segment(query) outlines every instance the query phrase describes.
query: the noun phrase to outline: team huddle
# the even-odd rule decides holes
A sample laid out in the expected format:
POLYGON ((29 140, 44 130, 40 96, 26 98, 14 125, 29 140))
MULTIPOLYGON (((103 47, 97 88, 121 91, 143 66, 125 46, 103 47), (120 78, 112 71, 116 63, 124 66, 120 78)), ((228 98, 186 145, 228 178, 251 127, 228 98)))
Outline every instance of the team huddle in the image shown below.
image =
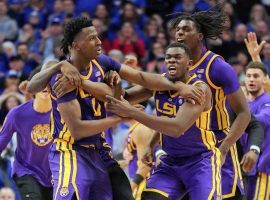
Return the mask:
MULTIPOLYGON (((176 30, 176 41, 167 46, 165 53, 165 62, 166 72, 162 74, 155 74, 139 71, 102 54, 101 45, 97 32, 90 20, 82 17, 75 18, 66 24, 62 44, 62 48, 68 59, 60 62, 50 61, 34 71, 27 85, 27 92, 34 94, 34 98, 14 109, 8 114, 0 134, 0 152, 6 147, 15 131, 18 136, 18 145, 15 156, 14 167, 14 179, 19 188, 22 199, 119 200, 131 199, 154 200, 170 200, 189 199, 193 200, 228 199, 241 199, 245 192, 247 199, 270 199, 270 150, 267 144, 270 124, 269 115, 270 96, 263 89, 256 86, 256 79, 264 79, 266 72, 261 63, 255 62, 247 66, 246 92, 253 101, 248 102, 232 67, 220 56, 205 48, 205 39, 212 39, 222 34, 227 19, 222 13, 214 11, 204 11, 188 15, 181 15, 172 21, 172 25, 176 30), (113 158, 111 150, 103 135, 106 130, 125 120, 133 120, 128 139, 127 150, 134 155, 129 164, 132 179, 131 184, 117 161, 113 158), (241 168, 236 147, 236 143, 240 138, 247 151, 260 155, 256 168, 258 176, 249 179, 245 185, 249 189, 244 189, 241 168), (261 152, 257 145, 252 144, 251 135, 247 133, 242 136, 251 121, 251 113, 262 123, 265 134, 261 152), (147 114, 137 105, 153 97, 157 116, 147 114), (130 89, 122 89, 121 79, 136 84, 130 89), (162 148, 162 155, 157 159, 153 154, 158 145, 162 148), (160 164, 154 165, 153 160, 160 159, 160 164)), ((245 172, 251 172, 250 162, 247 156, 242 161, 242 167, 245 172)), ((255 42, 255 35, 250 35, 248 43, 255 42)))

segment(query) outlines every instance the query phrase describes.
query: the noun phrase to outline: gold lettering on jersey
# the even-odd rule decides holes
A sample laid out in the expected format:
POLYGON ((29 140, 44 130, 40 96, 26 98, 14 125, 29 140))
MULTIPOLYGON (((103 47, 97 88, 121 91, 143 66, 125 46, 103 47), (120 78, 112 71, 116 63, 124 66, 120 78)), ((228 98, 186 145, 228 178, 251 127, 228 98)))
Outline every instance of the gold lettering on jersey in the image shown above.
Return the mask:
POLYGON ((90 96, 90 94, 85 92, 82 88, 79 88, 79 93, 81 97, 82 98, 86 98, 90 96))
POLYGON ((44 146, 48 144, 52 141, 53 137, 51 131, 50 133, 50 128, 49 124, 36 124, 32 129, 31 134, 31 138, 34 143, 39 146, 44 146))
POLYGON ((101 116, 101 106, 98 102, 97 103, 95 98, 92 98, 92 105, 94 113, 94 116, 101 116))
POLYGON ((158 112, 168 115, 176 116, 177 111, 176 110, 176 106, 170 103, 166 102, 162 103, 164 104, 160 106, 159 100, 156 100, 156 108, 158 112))

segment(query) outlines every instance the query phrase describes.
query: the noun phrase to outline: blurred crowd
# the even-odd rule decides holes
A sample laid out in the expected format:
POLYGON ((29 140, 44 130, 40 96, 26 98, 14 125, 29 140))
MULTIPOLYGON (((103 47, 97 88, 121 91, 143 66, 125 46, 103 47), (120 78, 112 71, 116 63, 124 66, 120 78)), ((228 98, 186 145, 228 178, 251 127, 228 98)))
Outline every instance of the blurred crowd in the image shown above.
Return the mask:
MULTIPOLYGON (((166 46, 175 39, 175 32, 170 26, 170 19, 180 12, 191 13, 214 8, 218 5, 222 5, 221 9, 229 16, 228 28, 221 37, 204 42, 208 48, 221 56, 233 66, 241 83, 245 77, 245 67, 250 60, 244 41, 248 32, 255 32, 259 41, 265 40, 266 42, 262 51, 262 60, 270 75, 270 37, 269 33, 270 25, 270 0, 216 0, 165 0, 93 0, 89 1, 83 0, 0 0, 0 120, 0 127, 3 123, 6 115, 14 107, 24 102, 23 96, 19 89, 19 84, 28 78, 30 72, 38 66, 51 59, 64 59, 61 50, 61 42, 63 35, 63 27, 70 19, 76 16, 84 16, 90 18, 95 26, 103 45, 103 52, 116 60, 123 62, 135 68, 145 71, 159 73, 164 72, 164 54, 166 46)), ((0 188, 7 186, 13 187, 9 179, 14 145, 11 143, 6 151, 1 155, 0 168, 0 188)), ((109 133, 113 140, 113 151, 115 155, 121 157, 124 147, 126 133, 130 125, 124 123, 112 129, 109 133)), ((149 113, 153 112, 154 106, 150 101, 146 109, 149 113)), ((7 187, 0 191, 0 199, 3 192, 12 193, 7 187)), ((129 83, 123 81, 123 88, 131 87, 129 83)))

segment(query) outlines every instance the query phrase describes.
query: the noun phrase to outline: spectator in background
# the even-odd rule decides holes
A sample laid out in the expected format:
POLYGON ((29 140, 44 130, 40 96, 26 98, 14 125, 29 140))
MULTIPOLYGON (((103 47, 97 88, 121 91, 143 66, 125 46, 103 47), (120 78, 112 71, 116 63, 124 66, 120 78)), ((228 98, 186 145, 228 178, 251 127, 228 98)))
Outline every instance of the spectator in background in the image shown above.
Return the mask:
POLYGON ((50 22, 54 19, 52 18, 57 18, 61 19, 62 22, 64 19, 65 14, 64 5, 62 0, 55 0, 54 2, 53 9, 53 13, 49 15, 48 21, 50 22))
POLYGON ((39 48, 41 40, 40 39, 40 35, 39 30, 34 30, 33 26, 31 24, 27 23, 26 23, 20 31, 18 39, 18 43, 22 42, 27 44, 28 50, 33 53, 39 53, 39 48))
POLYGON ((46 17, 48 14, 45 8, 45 0, 29 0, 29 4, 28 2, 27 7, 25 7, 23 13, 24 19, 24 23, 30 22, 29 21, 29 19, 31 15, 35 10, 39 17, 39 27, 43 29, 46 27, 46 17))
POLYGON ((116 49, 113 49, 108 52, 108 56, 117 61, 121 63, 123 62, 124 56, 122 52, 120 50, 116 49))
POLYGON ((15 194, 14 192, 11 188, 7 187, 3 187, 5 188, 1 188, 0 191, 0 200, 15 200, 15 194))
POLYGON ((17 44, 17 54, 21 57, 25 64, 23 70, 23 71, 26 75, 30 75, 31 71, 36 68, 39 64, 37 60, 35 60, 35 54, 29 52, 27 45, 27 43, 23 42, 17 44))
POLYGON ((120 32, 119 32, 118 36, 113 42, 112 48, 121 50, 124 54, 131 53, 131 52, 136 54, 138 57, 139 61, 144 57, 145 53, 145 46, 143 41, 141 40, 143 39, 138 38, 134 28, 132 24, 129 22, 125 22, 121 28, 120 32))
POLYGON ((40 52, 43 52, 43 56, 45 60, 48 57, 52 57, 54 54, 54 42, 60 39, 61 40, 63 36, 63 23, 60 17, 55 17, 53 18, 52 18, 46 31, 47 32, 42 35, 43 37, 40 47, 40 52))
POLYGON ((163 49, 164 48, 165 49, 167 47, 168 43, 168 39, 166 33, 161 31, 162 32, 159 32, 157 33, 156 42, 160 43, 163 49))
POLYGON ((23 71, 23 69, 25 65, 24 61, 20 55, 15 55, 11 57, 10 58, 9 63, 9 67, 10 69, 15 71, 18 75, 20 77, 20 81, 23 81, 27 79, 28 77, 23 71))
POLYGON ((3 51, 7 57, 7 58, 11 58, 9 57, 16 55, 16 49, 14 43, 9 41, 4 42, 2 43, 2 47, 3 51))
POLYGON ((0 124, 2 125, 6 116, 10 110, 24 102, 24 97, 21 95, 20 94, 11 92, 12 93, 6 93, 8 94, 1 95, 0 102, 1 109, 0 112, 0 124))
POLYGON ((256 28, 256 34, 259 39, 263 38, 264 37, 269 35, 269 29, 266 22, 262 20, 258 22, 257 23, 255 30, 256 28))
POLYGON ((158 25, 158 22, 152 15, 151 19, 150 17, 144 27, 144 41, 146 45, 147 49, 149 49, 151 47, 157 36, 158 32, 162 31, 162 27, 158 25))
POLYGON ((11 18, 15 20, 20 28, 22 27, 24 22, 23 19, 24 0, 7 0, 6 2, 8 3, 9 11, 8 9, 8 14, 11 18))
POLYGON ((222 8, 222 11, 228 16, 230 23, 230 27, 229 25, 230 30, 233 30, 233 26, 234 27, 241 22, 240 21, 239 19, 238 19, 233 7, 233 5, 229 2, 225 2, 222 8))
POLYGON ((0 94, 4 93, 5 94, 12 92, 18 93, 18 86, 20 81, 20 77, 18 73, 14 70, 9 70, 6 75, 3 83, 1 83, 0 94))
POLYGON ((89 0, 91 1, 85 0, 77 0, 76 3, 76 14, 78 14, 78 15, 83 12, 86 11, 91 15, 89 16, 94 16, 95 8, 96 10, 97 5, 103 2, 103 0, 89 0))
POLYGON ((104 25, 106 30, 107 30, 110 24, 110 18, 108 10, 106 6, 104 5, 106 4, 98 4, 95 11, 95 18, 97 18, 102 21, 104 25))
POLYGON ((64 9, 63 9, 66 15, 69 14, 75 15, 75 5, 74 0, 64 0, 63 3, 64 9))
POLYGON ((7 8, 7 4, 4 2, 6 1, 0 1, 0 42, 4 42, 2 41, 7 40, 15 41, 16 38, 18 33, 18 29, 17 22, 9 17, 7 14, 8 9, 7 8))
POLYGON ((102 21, 98 18, 94 18, 93 20, 92 18, 92 23, 96 29, 97 32, 100 40, 101 40, 102 44, 102 49, 103 47, 104 53, 106 53, 107 54, 111 48, 111 44, 108 38, 108 37, 105 25, 104 25, 103 21, 102 21))
POLYGON ((203 0, 184 0, 180 3, 176 4, 176 5, 173 12, 181 12, 188 13, 192 14, 192 13, 200 11, 209 9, 210 7, 210 5, 206 2, 203 0))
POLYGON ((269 17, 267 13, 265 8, 260 4, 255 4, 254 6, 253 4, 250 14, 250 20, 248 24, 247 23, 248 32, 255 32, 258 22, 263 21, 264 21, 268 24, 266 25, 270 25, 269 22, 269 17))
POLYGON ((163 58, 165 54, 165 50, 160 43, 156 42, 152 44, 154 45, 150 48, 150 49, 148 53, 146 67, 147 71, 153 71, 154 67, 155 69, 157 58, 158 58, 163 56, 163 58))
POLYGON ((131 23, 134 28, 139 36, 141 33, 142 27, 143 27, 147 20, 147 17, 143 14, 138 14, 135 5, 131 2, 127 2, 123 5, 123 9, 122 14, 118 13, 111 21, 113 30, 116 31, 118 30, 127 22, 131 23))
POLYGON ((262 60, 267 69, 268 74, 270 77, 270 41, 267 41, 264 45, 262 52, 263 58, 263 60, 262 60))
POLYGON ((237 57, 233 57, 229 59, 228 62, 233 68, 238 78, 238 80, 240 83, 240 84, 244 82, 245 78, 245 70, 244 65, 241 64, 237 57))

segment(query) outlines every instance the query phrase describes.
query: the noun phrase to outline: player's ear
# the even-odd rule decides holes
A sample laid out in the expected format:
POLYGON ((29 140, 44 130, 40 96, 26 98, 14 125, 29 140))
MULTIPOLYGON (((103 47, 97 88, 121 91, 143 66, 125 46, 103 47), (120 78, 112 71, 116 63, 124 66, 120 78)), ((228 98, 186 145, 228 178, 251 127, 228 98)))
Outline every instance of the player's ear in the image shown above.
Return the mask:
POLYGON ((200 41, 202 41, 204 37, 203 33, 198 33, 198 37, 200 41))
POLYGON ((73 41, 71 45, 71 48, 76 50, 80 50, 79 46, 77 42, 73 41))

